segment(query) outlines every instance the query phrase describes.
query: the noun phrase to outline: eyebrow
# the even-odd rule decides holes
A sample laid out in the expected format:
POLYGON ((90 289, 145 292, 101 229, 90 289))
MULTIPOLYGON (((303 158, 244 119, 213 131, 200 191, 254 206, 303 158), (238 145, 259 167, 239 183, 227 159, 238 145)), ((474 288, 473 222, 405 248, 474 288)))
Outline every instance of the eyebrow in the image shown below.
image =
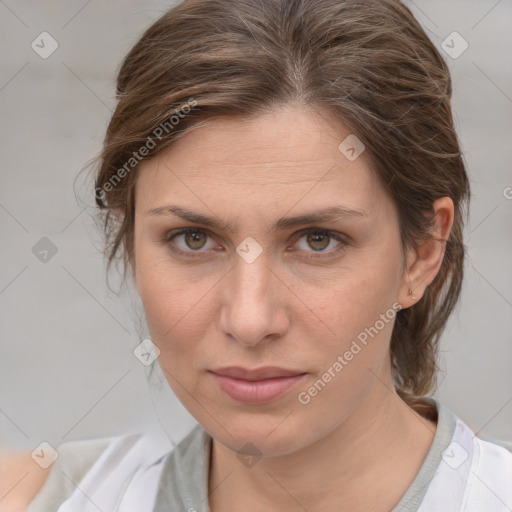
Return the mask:
MULTIPOLYGON (((319 210, 302 214, 294 217, 284 217, 277 220, 271 228, 271 231, 277 231, 289 229, 300 225, 327 222, 343 218, 355 218, 364 217, 370 215, 367 211, 360 209, 356 209, 337 206, 333 206, 319 210)), ((216 218, 212 217, 196 212, 191 211, 181 206, 173 205, 164 205, 147 211, 144 216, 174 215, 190 222, 207 226, 212 228, 223 229, 233 233, 235 232, 234 226, 228 223, 223 223, 216 218)))

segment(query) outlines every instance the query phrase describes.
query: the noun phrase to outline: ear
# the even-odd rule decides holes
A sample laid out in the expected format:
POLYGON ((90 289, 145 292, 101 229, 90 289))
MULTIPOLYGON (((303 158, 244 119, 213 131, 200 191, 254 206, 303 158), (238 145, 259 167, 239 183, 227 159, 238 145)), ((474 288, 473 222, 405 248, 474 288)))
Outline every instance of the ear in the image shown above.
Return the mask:
POLYGON ((450 197, 442 197, 434 202, 432 209, 434 215, 433 222, 433 230, 430 237, 419 246, 409 251, 407 255, 407 269, 404 274, 399 294, 399 302, 405 308, 412 306, 420 300, 429 284, 433 281, 440 269, 445 253, 445 247, 452 228, 454 216, 454 204, 450 197))

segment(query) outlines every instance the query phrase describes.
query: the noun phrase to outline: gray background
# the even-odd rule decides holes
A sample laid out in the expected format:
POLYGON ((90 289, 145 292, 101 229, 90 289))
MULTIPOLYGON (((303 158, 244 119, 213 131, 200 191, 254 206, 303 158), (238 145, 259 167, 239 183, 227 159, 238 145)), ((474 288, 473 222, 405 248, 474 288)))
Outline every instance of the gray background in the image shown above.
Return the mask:
MULTIPOLYGON (((144 324, 136 315, 141 306, 133 290, 122 290, 114 272, 109 283, 116 294, 107 288, 100 236, 93 221, 92 181, 84 175, 74 183, 80 169, 98 152, 114 102, 114 79, 122 58, 151 22, 170 6, 171 2, 133 0, 121 2, 79 1, 0 1, 0 35, 2 46, 0 81, 0 138, 2 146, 0 201, 1 250, 0 285, 0 444, 15 448, 32 449, 45 439, 55 446, 67 440, 120 434, 165 426, 165 431, 177 443, 195 423, 165 384, 159 389, 148 385, 145 368, 131 353, 144 335, 137 326, 144 324), (30 46, 42 31, 48 31, 60 46, 48 59, 42 59, 30 46), (44 264, 31 251, 42 237, 50 238, 58 252, 44 264)), ((512 257, 512 191, 511 156, 512 129, 511 0, 418 1, 407 3, 437 46, 455 30, 470 44, 467 50, 455 60, 442 51, 452 70, 456 124, 472 183, 473 200, 470 222, 465 230, 468 254, 462 302, 442 338, 439 386, 435 396, 481 435, 512 440, 512 257)))

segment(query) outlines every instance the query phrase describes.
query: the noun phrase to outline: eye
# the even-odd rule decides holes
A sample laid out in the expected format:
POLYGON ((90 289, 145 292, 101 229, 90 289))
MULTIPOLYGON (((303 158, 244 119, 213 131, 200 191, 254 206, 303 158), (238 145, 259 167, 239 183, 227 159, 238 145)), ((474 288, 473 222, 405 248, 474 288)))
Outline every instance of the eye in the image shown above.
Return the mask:
POLYGON ((209 255, 207 251, 201 251, 206 245, 209 235, 207 231, 197 228, 184 228, 177 231, 172 231, 166 234, 162 242, 166 243, 170 249, 174 252, 187 257, 201 257, 209 255), (181 246, 174 241, 178 239, 182 238, 182 244, 181 246))
POLYGON ((346 247, 347 243, 341 234, 329 230, 309 229, 307 231, 303 231, 301 236, 298 240, 299 250, 305 251, 307 253, 311 253, 306 256, 306 258, 312 259, 329 257, 338 253, 346 247), (333 240, 339 243, 336 244, 332 244, 333 240), (330 246, 331 250, 325 250, 330 246), (309 248, 313 249, 313 251, 307 250, 309 248), (304 240, 303 244, 299 243, 304 240))
MULTIPOLYGON (((343 235, 334 231, 311 228, 300 233, 295 243, 299 251, 308 253, 305 257, 309 259, 313 259, 330 257, 337 254, 344 249, 348 244, 343 235), (333 244, 334 240, 338 244, 333 244)), ((210 251, 215 249, 215 247, 208 247, 208 239, 211 238, 209 232, 200 228, 182 228, 182 229, 170 231, 161 241, 167 245, 171 251, 185 257, 204 257, 208 256, 210 251), (177 242, 181 240, 181 244, 177 242)), ((293 253, 297 249, 292 249, 293 253)))

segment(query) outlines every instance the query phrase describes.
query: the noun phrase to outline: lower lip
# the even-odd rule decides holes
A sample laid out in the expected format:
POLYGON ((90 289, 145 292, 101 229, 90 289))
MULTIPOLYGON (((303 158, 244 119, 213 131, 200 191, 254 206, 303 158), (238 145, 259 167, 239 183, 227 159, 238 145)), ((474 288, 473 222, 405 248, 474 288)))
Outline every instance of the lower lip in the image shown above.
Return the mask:
POLYGON ((306 374, 302 374, 294 376, 281 377, 265 379, 257 381, 250 381, 233 378, 213 373, 216 380, 223 391, 233 399, 246 404, 257 404, 269 402, 283 395, 304 378, 306 374))

